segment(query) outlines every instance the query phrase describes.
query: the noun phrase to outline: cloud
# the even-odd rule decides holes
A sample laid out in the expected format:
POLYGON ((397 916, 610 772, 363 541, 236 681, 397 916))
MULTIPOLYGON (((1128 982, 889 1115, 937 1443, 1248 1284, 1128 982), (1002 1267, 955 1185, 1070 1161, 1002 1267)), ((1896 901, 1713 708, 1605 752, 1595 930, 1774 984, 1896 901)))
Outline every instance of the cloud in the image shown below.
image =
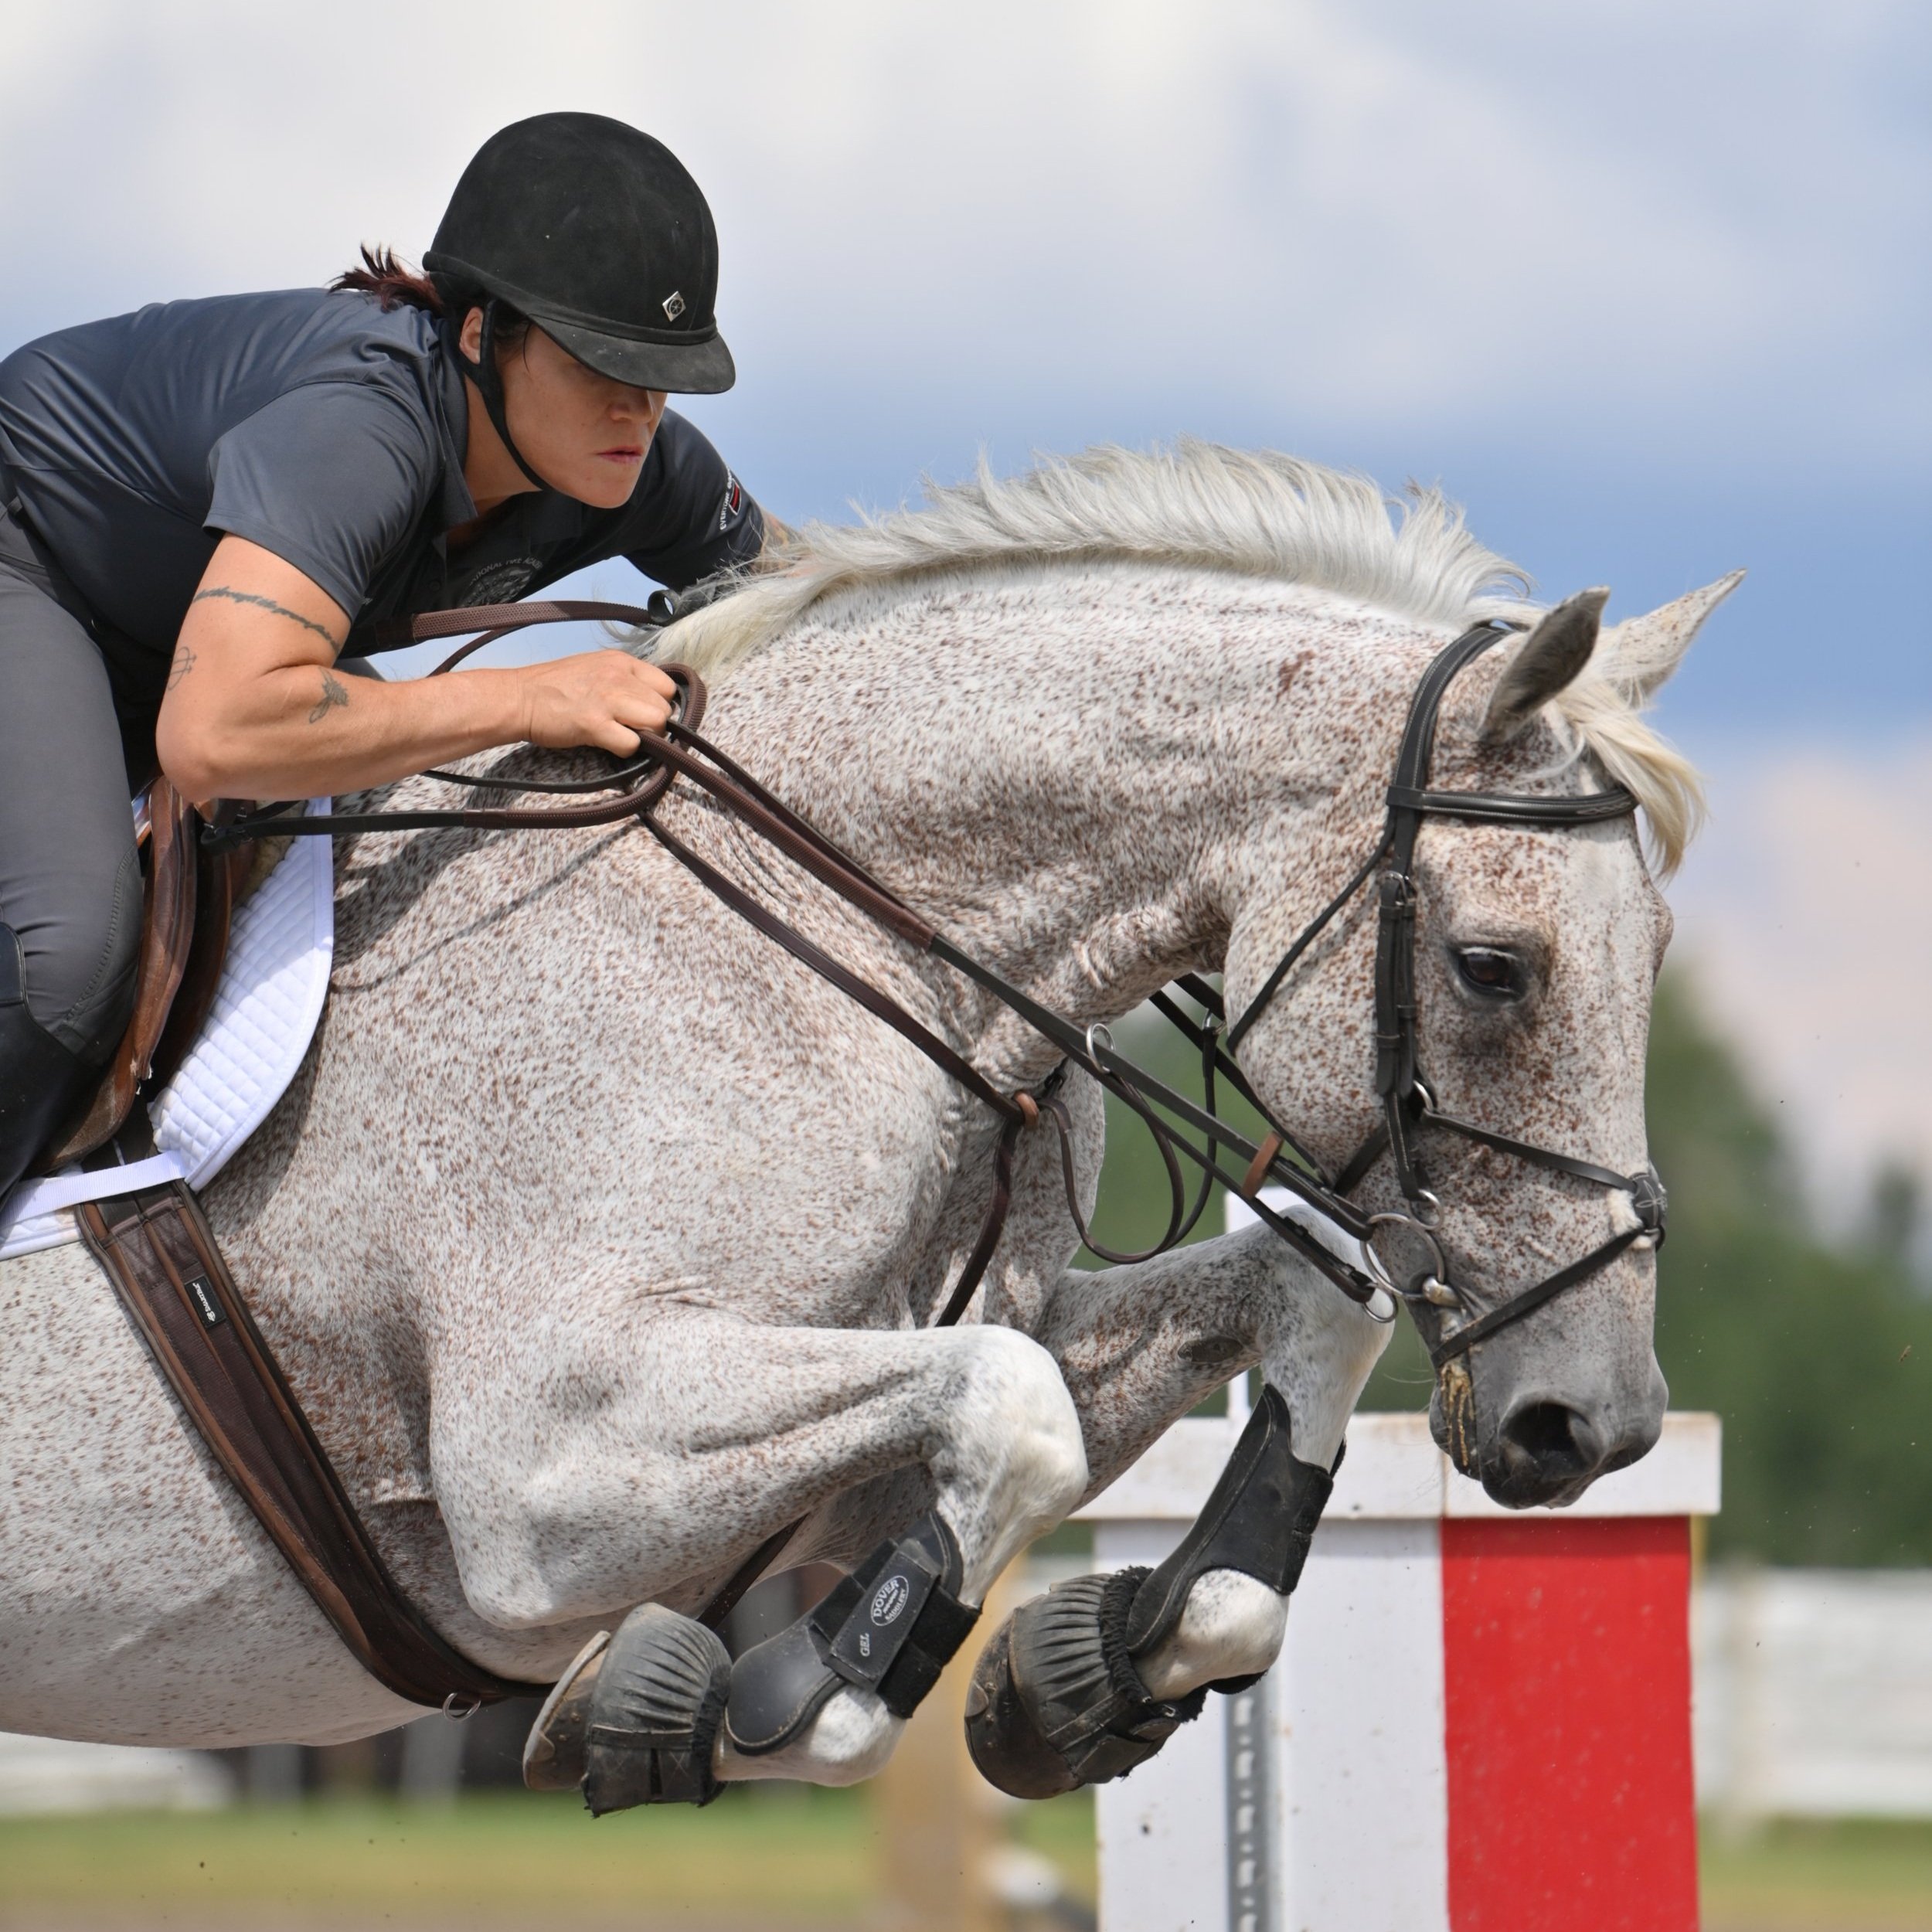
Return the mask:
POLYGON ((1727 758, 1713 774, 1713 820, 1671 895, 1679 919, 1677 952, 1692 965, 1706 1013, 1733 1043, 1752 1081, 1800 1155, 1818 1207, 1842 1225, 1864 1206, 1872 1168, 1888 1158, 1906 1161, 1932 1185, 1932 1117, 1924 1100, 1932 1081, 1932 1008, 1922 995, 1925 962, 1932 957, 1932 886, 1917 802, 1932 793, 1932 737, 1855 758, 1801 747, 1727 758))
POLYGON ((1932 442, 1932 357, 1925 352, 1932 145, 1920 102, 1932 14, 1906 0, 1296 0, 978 2, 842 0, 696 9, 655 0, 435 0, 412 6, 338 0, 327 13, 248 0, 89 0, 12 12, 0 81, 1 345, 162 297, 323 281, 369 239, 421 252, 465 158, 506 121, 567 105, 623 115, 662 134, 706 184, 724 238, 723 320, 741 371, 737 390, 692 410, 764 500, 790 516, 902 500, 924 471, 961 475, 983 444, 1007 468, 1034 451, 1196 433, 1448 485, 1485 539, 1526 565, 1553 593, 1609 581, 1621 608, 1645 608, 1743 563, 1753 577, 1666 702, 1673 720, 1830 719, 1851 735, 1932 713, 1918 569, 1932 442))
MULTIPOLYGON (((805 9, 742 1, 728 11, 583 0, 532 14, 504 0, 414 9, 341 0, 324 32, 303 9, 184 0, 37 13, 0 76, 0 160, 34 192, 8 198, 0 243, 100 301, 319 280, 366 236, 422 248, 463 159, 502 121, 562 104, 611 111, 662 133, 708 186, 725 233, 729 332, 769 390, 869 391, 884 406, 1040 410, 1049 399, 1147 390, 1189 408, 1237 398, 1264 418, 1366 429, 1546 422, 1654 449, 1742 437, 1851 461, 1892 462, 1922 443, 1929 411, 1916 324, 1928 168, 1924 137, 1895 70, 1925 39, 1912 11, 1886 3, 1581 6, 1284 4, 884 5, 832 0, 805 9)), ((58 296, 44 287, 28 306, 41 326, 58 296)))

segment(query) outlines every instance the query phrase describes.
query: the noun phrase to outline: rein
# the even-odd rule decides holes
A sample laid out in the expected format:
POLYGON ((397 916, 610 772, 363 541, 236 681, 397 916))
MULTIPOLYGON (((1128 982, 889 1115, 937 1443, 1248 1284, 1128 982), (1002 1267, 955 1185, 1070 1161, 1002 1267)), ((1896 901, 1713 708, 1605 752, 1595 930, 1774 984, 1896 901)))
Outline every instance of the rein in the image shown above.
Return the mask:
MULTIPOLYGON (((1200 1053, 1206 1106, 1173 1090, 1117 1051, 1104 1024, 1083 1027, 1044 1005, 962 949, 701 735, 706 686, 689 666, 663 665, 680 693, 678 715, 601 778, 544 782, 431 771, 423 775, 482 791, 606 795, 581 804, 306 815, 292 801, 262 806, 203 829, 203 842, 218 850, 247 839, 461 828, 486 831, 594 827, 634 818, 727 908, 893 1029, 1004 1121, 995 1155, 993 1196, 971 1253, 934 1325, 957 1323, 975 1295, 1005 1227, 1019 1133, 1045 1120, 1056 1131, 1069 1209, 1084 1245, 1107 1261, 1133 1264, 1168 1251, 1196 1226, 1217 1179, 1343 1293, 1379 1320, 1393 1320, 1397 1304, 1409 1304, 1437 1369, 1594 1273, 1641 1238, 1662 1239, 1665 1194, 1652 1168, 1630 1176, 1442 1114, 1418 1065, 1413 854, 1422 821, 1430 815, 1557 829, 1629 816, 1637 801, 1622 786, 1575 798, 1433 791, 1427 785, 1437 711, 1454 677, 1507 631, 1485 624, 1464 633, 1433 660, 1413 696, 1379 842, 1337 895, 1298 936, 1245 1009, 1230 1025, 1220 994, 1194 974, 1175 984, 1207 1017, 1193 1020, 1164 991, 1152 1002, 1200 1053), (1057 1047, 1063 1061, 1036 1089, 1005 1092, 902 1005, 777 917, 658 821, 655 810, 679 777, 702 789, 731 816, 917 952, 939 960, 985 990, 1057 1047), (1333 1178, 1263 1103, 1232 1056, 1316 938, 1379 870, 1376 1083, 1383 1121, 1333 1178), (1487 1304, 1448 1282, 1434 1228, 1440 1203, 1427 1186, 1416 1141, 1431 1125, 1561 1173, 1631 1195, 1638 1223, 1527 1289, 1487 1304), (1141 1253, 1117 1253, 1095 1240, 1078 1203, 1070 1113, 1060 1092, 1069 1060, 1128 1107, 1154 1136, 1169 1179, 1171 1215, 1162 1238, 1141 1253), (1347 1197, 1386 1151, 1390 1155, 1410 1213, 1366 1215, 1347 1197), (1258 1197, 1272 1182, 1360 1251, 1362 1267, 1258 1197), (1219 1117, 1216 1080, 1224 1080, 1260 1114, 1270 1131, 1257 1145, 1219 1117), (1199 1188, 1190 1204, 1180 1158, 1199 1168, 1199 1188), (1157 1107, 1201 1137, 1197 1144, 1158 1117, 1157 1107)), ((381 627, 383 642, 419 641, 480 632, 430 674, 447 672, 482 645, 529 624, 600 618, 661 629, 671 615, 655 599, 652 608, 576 600, 485 606, 429 614, 381 627)))

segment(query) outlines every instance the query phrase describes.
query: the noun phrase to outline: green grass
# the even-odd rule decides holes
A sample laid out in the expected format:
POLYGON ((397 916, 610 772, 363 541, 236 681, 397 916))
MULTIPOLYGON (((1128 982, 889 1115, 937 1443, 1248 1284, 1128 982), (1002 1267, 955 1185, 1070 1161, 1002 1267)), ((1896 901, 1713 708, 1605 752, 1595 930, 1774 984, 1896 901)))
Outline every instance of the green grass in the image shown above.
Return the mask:
POLYGON ((1702 1860, 1707 1932, 1729 1932, 1732 1927, 1768 1932, 1921 1932, 1932 1927, 1932 1822, 1859 1821, 1804 1822, 1782 1821, 1740 1843, 1729 1843, 1719 1833, 1706 1834, 1702 1860))
MULTIPOLYGON (((127 1923, 199 1913, 226 1924, 376 1915, 452 1923, 537 1924, 672 1920, 689 1913, 762 1924, 846 1924, 863 1920, 880 1900, 879 1828, 862 1794, 787 1788, 730 1793, 706 1810, 647 1809, 592 1821, 574 1798, 540 1798, 516 1792, 471 1794, 451 1808, 414 1808, 390 1800, 327 1798, 290 1805, 240 1805, 226 1811, 0 1820, 0 1929, 32 1921, 127 1923)), ((1094 1887, 1091 1802, 1081 1797, 1023 1808, 1013 1816, 1016 1836, 1060 1866, 1073 1894, 1090 1901, 1094 1887)))
POLYGON ((566 1923, 573 1915, 596 1920, 646 1910, 656 1917, 690 1912, 842 1923, 858 1916, 876 1895, 876 1832, 865 1803, 853 1794, 813 1791, 727 1798, 704 1811, 645 1809, 592 1821, 574 1798, 539 1798, 519 1793, 472 1794, 451 1808, 413 1808, 392 1801, 342 1799, 197 1813, 0 1821, 0 1926, 25 1908, 85 1908, 111 1917, 194 1908, 231 1922, 273 1915, 382 1911, 455 1922, 566 1923))
MULTIPOLYGON (((862 1794, 787 1790, 732 1793, 706 1811, 646 1810, 592 1821, 573 1799, 478 1793, 447 1809, 412 1808, 389 1801, 328 1798, 288 1806, 246 1805, 220 1812, 0 1821, 0 1927, 211 1922, 226 1928, 295 1921, 521 1926, 726 1921, 776 1927, 862 1924, 880 1905, 879 1829, 862 1794)), ((1932 1932, 1932 1823, 1782 1824, 1738 1845, 1707 1834, 1703 1855, 1706 1932, 1932 1932)), ((1059 1865, 1076 1897, 1094 1897, 1092 1807, 1084 1795, 1011 1813, 1015 1836, 1059 1865)))

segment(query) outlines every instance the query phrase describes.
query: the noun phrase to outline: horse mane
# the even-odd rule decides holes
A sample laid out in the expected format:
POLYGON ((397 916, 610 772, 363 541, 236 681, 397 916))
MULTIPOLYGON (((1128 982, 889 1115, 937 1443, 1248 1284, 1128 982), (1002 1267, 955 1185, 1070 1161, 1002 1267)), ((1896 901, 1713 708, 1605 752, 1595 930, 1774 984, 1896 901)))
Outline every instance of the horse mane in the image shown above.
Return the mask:
MULTIPOLYGON (((829 597, 990 565, 1111 559, 1211 570, 1292 582, 1430 624, 1462 627, 1490 618, 1532 623, 1542 608, 1529 599, 1529 577, 1468 532, 1461 509, 1434 488, 1410 485, 1402 498, 1391 498, 1371 479, 1272 451, 1243 451, 1191 438, 1145 452, 1104 445, 1069 458, 1046 458, 1013 478, 995 478, 983 457, 974 478, 954 486, 927 485, 923 505, 841 526, 814 522, 773 548, 759 567, 723 583, 658 638, 658 654, 689 662, 715 682, 829 597)), ((1660 871, 1673 871, 1702 815, 1702 790, 1695 767, 1645 722, 1635 687, 1594 664, 1549 707, 1568 757, 1593 753, 1611 777, 1630 787, 1644 810, 1660 871)))

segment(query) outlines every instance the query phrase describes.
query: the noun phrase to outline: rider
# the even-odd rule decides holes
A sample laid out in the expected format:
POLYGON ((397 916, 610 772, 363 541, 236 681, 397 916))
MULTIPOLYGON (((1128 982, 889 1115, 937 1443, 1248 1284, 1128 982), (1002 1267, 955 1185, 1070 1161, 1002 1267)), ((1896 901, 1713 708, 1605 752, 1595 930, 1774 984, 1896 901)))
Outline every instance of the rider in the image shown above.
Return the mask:
POLYGON ((659 670, 617 650, 405 682, 338 675, 338 663, 384 648, 373 626, 399 614, 514 599, 588 563, 621 555, 674 590, 756 559, 766 519, 702 434, 665 406, 666 393, 725 391, 736 372, 713 317, 719 255, 712 215, 695 181, 661 143, 615 120, 566 112, 519 121, 488 140, 461 177, 419 277, 371 250, 331 288, 174 301, 40 338, 0 363, 0 1199, 82 1104, 129 1019, 142 896, 129 798, 160 769, 187 798, 280 798, 356 791, 461 756, 519 741, 628 752, 667 719, 672 685, 659 670))

